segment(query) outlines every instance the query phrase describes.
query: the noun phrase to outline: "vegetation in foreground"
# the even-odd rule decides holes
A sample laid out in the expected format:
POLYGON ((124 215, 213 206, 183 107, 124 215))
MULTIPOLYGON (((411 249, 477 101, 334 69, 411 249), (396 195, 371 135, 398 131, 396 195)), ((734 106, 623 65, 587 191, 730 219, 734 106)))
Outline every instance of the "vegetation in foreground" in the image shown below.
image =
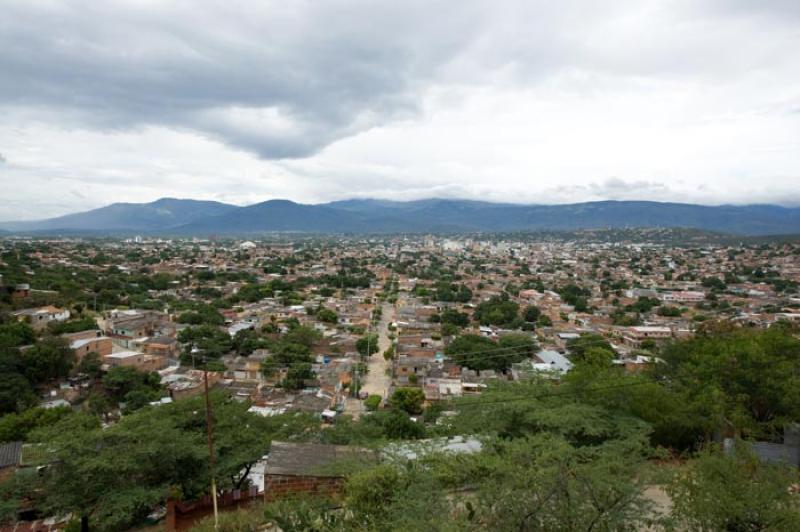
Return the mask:
MULTIPOLYGON (((621 530, 650 526, 666 530, 796 530, 800 525, 797 470, 757 462, 743 442, 732 455, 723 454, 710 437, 721 429, 749 438, 766 438, 799 419, 800 344, 788 326, 769 329, 712 331, 695 339, 665 347, 663 366, 650 373, 627 374, 590 349, 561 383, 545 380, 495 384, 483 394, 443 406, 456 414, 440 415, 443 407, 428 408, 417 423, 408 416, 419 411, 419 397, 405 390, 390 400, 388 408, 323 429, 312 416, 286 415, 264 418, 247 412, 248 405, 214 395, 217 473, 220 490, 243 486, 248 468, 267 451, 271 440, 307 441, 383 448, 392 441, 410 445, 416 440, 467 434, 483 441, 479 454, 425 454, 416 461, 397 460, 350 470, 341 501, 283 500, 244 515, 225 515, 225 530, 249 530, 241 521, 274 522, 284 530, 621 530), (664 515, 644 493, 654 481, 652 463, 677 454, 689 459, 665 485, 675 507, 664 515)), ((191 499, 203 495, 210 484, 202 400, 192 399, 169 405, 141 408, 105 430, 91 413, 67 414, 52 427, 31 431, 29 441, 40 443, 40 459, 46 467, 40 475, 20 475, 2 486, 3 511, 10 511, 27 496, 45 513, 70 513, 87 518, 99 530, 121 530, 146 521, 147 515, 170 495, 191 499)))

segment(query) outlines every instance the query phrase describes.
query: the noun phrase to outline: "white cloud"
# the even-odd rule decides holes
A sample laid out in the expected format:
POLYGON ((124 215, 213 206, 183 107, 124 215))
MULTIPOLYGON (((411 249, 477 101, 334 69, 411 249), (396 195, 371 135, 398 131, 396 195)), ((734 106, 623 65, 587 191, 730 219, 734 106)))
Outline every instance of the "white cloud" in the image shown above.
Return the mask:
POLYGON ((152 2, 10 2, 0 23, 0 113, 0 147, 7 161, 0 165, 0 219, 33 219, 123 201, 148 201, 164 196, 195 197, 245 204, 280 197, 309 202, 367 196, 403 199, 442 196, 521 202, 569 202, 602 199, 647 199, 711 203, 800 202, 800 37, 795 28, 800 15, 794 2, 626 1, 600 4, 587 2, 473 2, 314 2, 310 3, 152 2))

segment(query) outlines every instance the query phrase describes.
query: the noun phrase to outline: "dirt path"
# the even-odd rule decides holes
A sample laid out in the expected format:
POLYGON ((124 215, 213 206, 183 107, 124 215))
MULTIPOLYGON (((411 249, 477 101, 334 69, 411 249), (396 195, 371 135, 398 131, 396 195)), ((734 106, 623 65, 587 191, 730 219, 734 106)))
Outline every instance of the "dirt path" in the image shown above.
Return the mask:
MULTIPOLYGON (((379 338, 379 351, 367 359, 368 373, 363 376, 361 390, 371 395, 379 395, 385 400, 388 396, 388 392, 391 385, 391 378, 387 373, 392 364, 383 358, 383 352, 390 347, 391 343, 389 336, 388 326, 395 318, 394 305, 385 302, 382 307, 382 317, 380 322, 377 326, 379 338)), ((362 401, 353 397, 347 397, 344 406, 344 413, 352 416, 356 419, 366 411, 362 401)))
POLYGON ((388 326, 395 318, 395 310, 393 305, 389 303, 384 303, 382 307, 382 318, 379 324, 379 351, 368 358, 368 372, 364 379, 361 389, 371 395, 378 395, 387 400, 388 392, 391 386, 391 378, 388 373, 391 366, 391 362, 384 359, 383 354, 391 345, 391 340, 389 334, 388 326))

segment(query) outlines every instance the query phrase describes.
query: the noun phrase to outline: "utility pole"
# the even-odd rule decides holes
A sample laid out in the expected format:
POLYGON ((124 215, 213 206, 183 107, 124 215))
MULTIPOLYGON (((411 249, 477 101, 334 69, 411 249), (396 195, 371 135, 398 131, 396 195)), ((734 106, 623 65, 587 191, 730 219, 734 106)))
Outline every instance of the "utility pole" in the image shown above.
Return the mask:
POLYGON ((368 319, 367 336, 367 345, 366 356, 369 357, 370 355, 370 343, 371 325, 373 312, 371 311, 370 310, 368 319))
POLYGON ((217 493, 215 477, 215 456, 213 442, 213 431, 212 410, 209 392, 207 362, 203 367, 204 379, 204 386, 206 413, 206 423, 209 457, 209 468, 211 479, 211 491, 213 504, 214 520, 214 529, 218 530, 219 526, 219 522, 217 498, 217 493))

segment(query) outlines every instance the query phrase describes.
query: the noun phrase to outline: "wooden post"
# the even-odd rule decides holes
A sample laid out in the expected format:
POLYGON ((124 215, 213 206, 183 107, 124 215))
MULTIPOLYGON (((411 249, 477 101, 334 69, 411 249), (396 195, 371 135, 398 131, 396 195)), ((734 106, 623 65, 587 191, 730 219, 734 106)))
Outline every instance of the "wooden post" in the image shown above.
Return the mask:
POLYGON ((204 368, 204 384, 206 411, 207 434, 209 453, 209 466, 211 478, 211 493, 213 502, 214 520, 214 529, 218 530, 219 521, 218 517, 217 491, 215 477, 215 459, 213 443, 213 430, 211 405, 209 393, 207 362, 204 368))

